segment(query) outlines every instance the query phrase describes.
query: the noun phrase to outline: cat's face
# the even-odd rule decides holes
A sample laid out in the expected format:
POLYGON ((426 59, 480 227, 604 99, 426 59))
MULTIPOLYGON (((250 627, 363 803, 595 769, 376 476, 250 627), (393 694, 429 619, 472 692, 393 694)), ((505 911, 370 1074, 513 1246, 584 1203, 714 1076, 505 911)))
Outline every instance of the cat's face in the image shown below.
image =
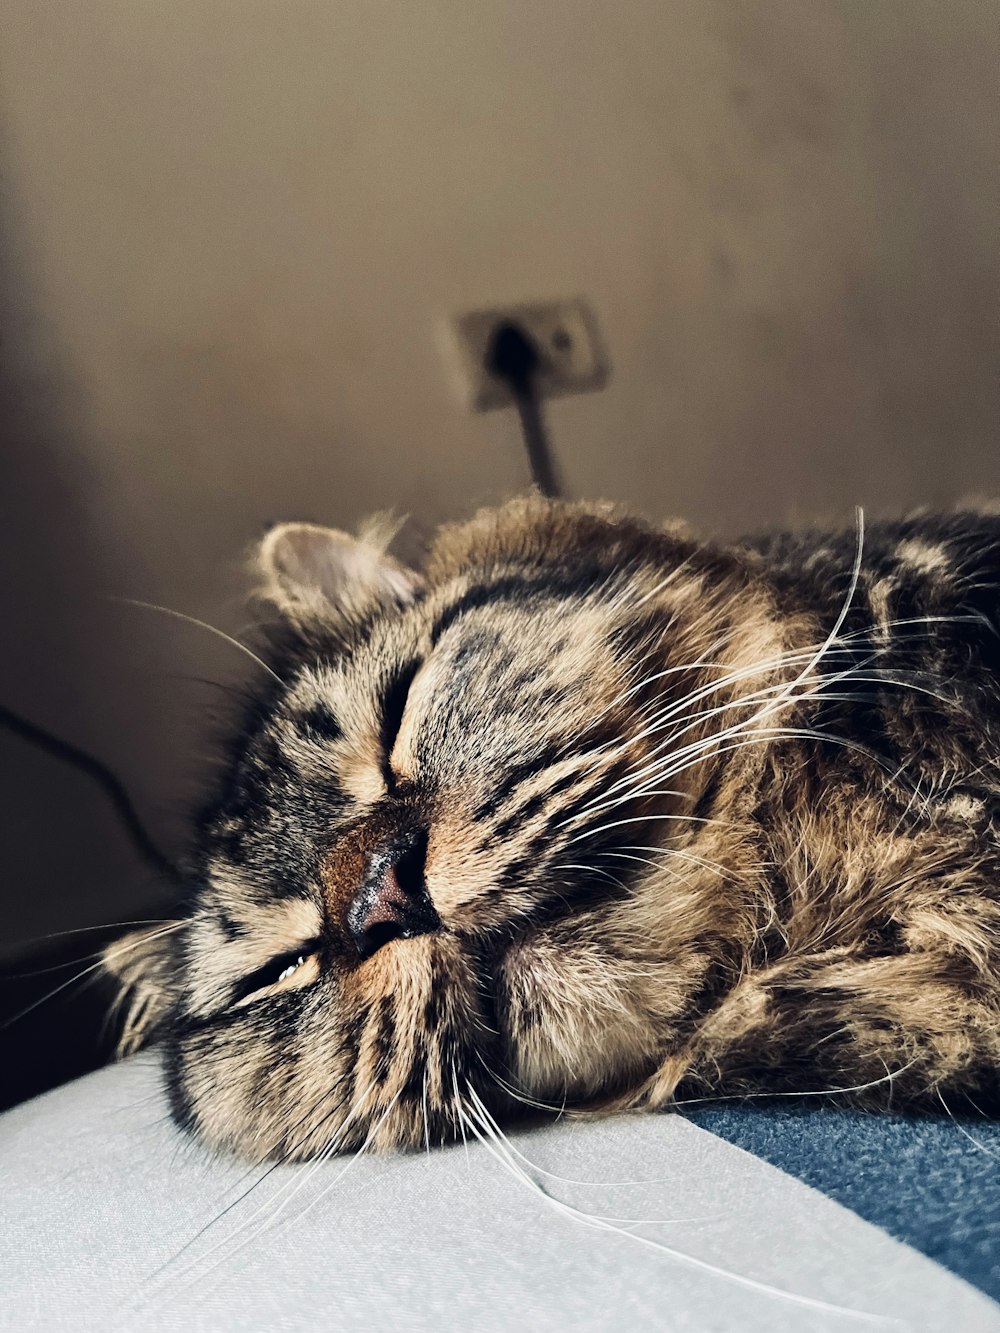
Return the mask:
POLYGON ((745 574, 680 537, 654 534, 613 516, 531 500, 443 532, 420 577, 396 565, 377 545, 298 524, 274 530, 259 554, 266 589, 290 628, 274 664, 278 677, 237 746, 222 795, 203 823, 196 896, 181 928, 155 941, 121 945, 119 970, 143 982, 149 1029, 165 1035, 175 1109, 203 1138, 256 1158, 312 1155, 328 1147, 409 1145, 455 1136, 476 1096, 496 1112, 526 1101, 587 1104, 635 1086, 683 1036, 727 930, 726 893, 718 878, 692 879, 674 853, 688 841, 711 766, 695 747, 712 723, 694 716, 719 704, 718 690, 683 708, 678 702, 762 651, 745 574), (738 586, 744 601, 739 617, 726 617, 738 586))

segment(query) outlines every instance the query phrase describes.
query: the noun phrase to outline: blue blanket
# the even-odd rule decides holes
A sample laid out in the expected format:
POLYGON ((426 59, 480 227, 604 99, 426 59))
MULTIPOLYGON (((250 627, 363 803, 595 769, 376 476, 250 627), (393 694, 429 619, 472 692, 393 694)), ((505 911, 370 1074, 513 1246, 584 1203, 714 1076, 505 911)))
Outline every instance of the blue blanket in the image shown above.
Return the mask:
POLYGON ((869 1114, 825 1106, 774 1100, 766 1102, 726 1102, 686 1108, 694 1123, 782 1169, 922 1252, 1000 1300, 1000 1123, 978 1116, 911 1117, 898 1114, 869 1114))

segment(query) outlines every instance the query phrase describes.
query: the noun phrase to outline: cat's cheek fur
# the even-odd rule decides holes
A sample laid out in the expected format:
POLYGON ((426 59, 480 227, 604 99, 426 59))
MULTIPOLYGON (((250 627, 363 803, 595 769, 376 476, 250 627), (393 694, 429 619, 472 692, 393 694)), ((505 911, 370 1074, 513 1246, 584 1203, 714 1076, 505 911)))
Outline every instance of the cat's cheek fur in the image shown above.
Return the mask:
POLYGON ((674 1034, 709 966, 708 955, 696 948, 679 946, 669 961, 614 942, 614 933, 595 922, 591 938, 566 938, 558 928, 536 932, 510 949, 499 968, 500 1011, 510 1077, 525 1096, 558 1105, 566 1101, 599 1104, 642 1084, 662 1060, 664 1041, 674 1034))

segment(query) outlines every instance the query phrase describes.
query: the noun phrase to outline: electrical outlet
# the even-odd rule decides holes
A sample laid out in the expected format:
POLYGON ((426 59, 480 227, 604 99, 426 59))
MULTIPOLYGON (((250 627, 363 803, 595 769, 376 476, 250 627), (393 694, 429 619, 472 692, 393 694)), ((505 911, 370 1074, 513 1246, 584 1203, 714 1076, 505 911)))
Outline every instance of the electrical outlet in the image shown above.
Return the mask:
POLYGON ((486 357, 494 331, 504 322, 514 322, 533 340, 539 352, 540 366, 535 381, 543 397, 592 391, 602 388, 607 381, 609 365, 593 311, 582 298, 559 301, 531 303, 477 310, 454 317, 451 326, 452 340, 464 398, 471 409, 479 411, 510 405, 512 398, 509 385, 486 370, 486 357))

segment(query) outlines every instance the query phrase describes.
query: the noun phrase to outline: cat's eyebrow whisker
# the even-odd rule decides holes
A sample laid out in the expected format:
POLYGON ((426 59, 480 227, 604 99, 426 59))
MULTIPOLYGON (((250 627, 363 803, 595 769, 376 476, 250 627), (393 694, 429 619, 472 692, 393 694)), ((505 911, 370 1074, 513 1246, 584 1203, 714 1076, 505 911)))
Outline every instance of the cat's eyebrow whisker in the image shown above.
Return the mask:
POLYGON ((274 681, 283 687, 285 683, 270 666, 247 646, 238 639, 215 626, 198 618, 165 606, 134 598, 118 596, 112 596, 108 600, 127 605, 152 610, 198 627, 214 635, 237 649, 268 674, 274 681))
MULTIPOLYGON (((722 878, 735 881, 737 877, 724 867, 684 849, 666 847, 659 849, 647 848, 643 850, 658 850, 664 855, 672 858, 677 857, 703 868, 710 869, 722 878)), ((617 827, 631 824, 652 822, 661 819, 669 819, 674 817, 667 815, 662 816, 651 815, 647 816, 625 819, 602 825, 571 838, 570 843, 589 838, 617 827)), ((584 868, 568 866, 566 868, 584 868)))
MULTIPOLYGON (((598 834, 621 826, 651 822, 678 822, 686 824, 693 822, 705 823, 722 821, 700 820, 683 814, 671 813, 652 813, 625 818, 587 828, 567 839, 564 845, 569 846, 578 841, 591 838, 598 834)), ((644 797, 660 794, 682 795, 669 789, 666 793, 644 791, 640 794, 644 797)), ((631 795, 615 802, 616 807, 625 804, 631 799, 631 795)))
MULTIPOLYGON (((68 968, 74 967, 91 960, 102 960, 104 949, 75 957, 64 962, 26 971, 6 973, 1 974, 4 980, 14 980, 27 979, 62 971, 68 968)), ((75 979, 82 978, 86 973, 81 971, 75 979)))
MULTIPOLYGON (((721 669, 726 672, 721 678, 702 684, 680 699, 673 702, 672 707, 680 710, 702 692, 711 693, 721 687, 769 670, 809 661, 824 645, 815 643, 791 646, 771 657, 761 659, 733 670, 731 663, 703 655, 691 661, 661 669, 646 676, 618 695, 604 711, 614 707, 651 685, 669 676, 707 669, 721 669)), ((871 631, 867 628, 838 637, 836 643, 826 648, 824 657, 832 653, 843 656, 853 651, 846 646, 852 639, 868 635, 871 631)), ((721 650, 734 635, 730 633, 717 639, 709 650, 710 654, 721 650)))
MULTIPOLYGON (((643 851, 652 853, 668 860, 678 857, 713 871, 722 878, 733 880, 737 878, 716 862, 691 855, 687 855, 679 849, 639 844, 635 844, 626 849, 609 851, 602 854, 645 864, 659 871, 664 869, 662 861, 654 861, 647 857, 631 855, 632 852, 643 851)), ((684 879, 685 884, 691 882, 684 879)))
MULTIPOLYGON (((905 672, 900 669, 876 669, 876 675, 862 675, 865 668, 877 660, 880 650, 874 650, 859 662, 818 681, 809 690, 786 699, 789 689, 804 678, 803 672, 792 682, 778 682, 710 709, 691 714, 688 707, 727 686, 763 673, 803 661, 809 665, 819 653, 811 646, 760 661, 701 687, 661 711, 637 733, 620 742, 608 742, 595 752, 598 758, 609 751, 616 757, 651 734, 663 729, 670 719, 679 716, 685 725, 675 730, 655 747, 653 755, 667 748, 700 721, 739 708, 745 708, 758 699, 777 693, 778 698, 751 718, 736 726, 751 725, 778 706, 819 698, 849 702, 850 696, 834 694, 829 687, 841 681, 899 686, 930 695, 947 707, 956 707, 960 702, 905 676, 920 678, 924 673, 905 672)), ((825 657, 853 655, 844 645, 848 639, 871 633, 868 627, 841 637, 825 649, 825 657)), ((647 678, 647 683, 677 671, 684 671, 705 663, 670 668, 647 678)), ((924 623, 935 618, 922 617, 893 622, 893 624, 924 623)), ((614 792, 635 778, 633 774, 612 786, 608 792, 614 792)), ((942 622, 969 618, 941 617, 942 622)))
MULTIPOLYGON (((813 729, 793 727, 767 727, 755 729, 752 735, 739 737, 738 730, 734 729, 728 734, 738 737, 729 745, 718 745, 719 736, 708 737, 698 750, 681 763, 670 766, 674 755, 660 762, 657 773, 641 775, 650 781, 657 781, 676 776, 701 762, 704 755, 709 753, 714 757, 734 752, 777 738, 807 738, 834 744, 861 754, 885 769, 888 765, 879 755, 860 744, 834 734, 813 729)), ((641 799, 647 793, 641 785, 627 792, 615 805, 620 805, 632 800, 641 799)), ((656 815, 648 815, 646 819, 655 819, 656 815)), ((586 831, 578 836, 586 836, 586 831)))
MULTIPOLYGON (((690 704, 698 702, 725 687, 789 664, 787 656, 758 663, 693 692, 661 712, 641 730, 622 741, 609 742, 606 749, 610 751, 610 759, 616 759, 627 750, 647 737, 663 730, 671 719, 679 716, 683 726, 673 731, 655 746, 651 754, 655 755, 673 744, 677 738, 694 728, 699 722, 735 709, 747 707, 758 700, 777 693, 779 697, 751 717, 733 725, 737 727, 750 726, 774 709, 814 696, 827 682, 818 682, 812 691, 791 699, 786 699, 787 683, 780 681, 706 710, 693 714, 686 710, 690 704)), ((633 779, 635 775, 629 775, 611 786, 604 795, 619 789, 633 779)), ((799 661, 807 655, 803 653, 797 655, 799 661)), ((839 676, 830 677, 830 682, 835 682, 839 676)))
MULTIPOLYGON (((749 718, 732 724, 733 729, 748 727, 778 708, 825 695, 828 685, 852 678, 859 667, 851 667, 828 678, 819 680, 808 691, 787 698, 788 683, 780 681, 695 713, 684 711, 688 705, 716 691, 715 687, 705 687, 675 704, 657 716, 651 724, 621 744, 628 746, 663 729, 667 721, 679 715, 682 725, 657 744, 650 754, 654 755, 670 746, 682 735, 691 730, 698 722, 733 710, 746 707, 775 693, 778 698, 768 703, 749 718)), ((750 678, 772 668, 773 663, 764 663, 739 673, 725 683, 735 683, 740 679, 750 678)))
MULTIPOLYGON (((598 719, 632 697, 655 683, 672 675, 688 673, 694 670, 713 668, 725 669, 730 664, 708 656, 658 670, 645 676, 622 691, 603 707, 597 715, 598 719)), ((710 649, 709 653, 720 651, 733 636, 731 632, 717 639, 710 649)))
MULTIPOLYGON (((763 659, 693 691, 658 714, 653 723, 636 736, 630 737, 623 744, 629 745, 658 729, 671 717, 682 714, 687 706, 729 685, 765 672, 809 660, 816 656, 815 645, 783 652, 771 659, 763 659)), ((909 683, 902 680, 894 680, 893 676, 922 675, 927 673, 905 672, 898 668, 878 668, 879 674, 869 678, 858 677, 858 671, 877 661, 884 649, 874 647, 866 658, 829 679, 869 679, 874 683, 909 683)), ((839 637, 823 654, 824 658, 853 656, 855 650, 845 647, 851 639, 871 635, 870 626, 839 637)), ((653 674, 619 699, 626 698, 638 688, 671 674, 719 664, 708 661, 697 661, 653 674)), ((890 627, 937 621, 947 623, 977 619, 977 617, 923 617, 889 622, 890 627)), ((913 689, 923 689, 948 706, 956 706, 960 701, 912 684, 913 689)), ((727 706, 738 706, 754 695, 740 697, 727 706)), ((771 691, 780 688, 780 683, 770 686, 771 691)))
MULTIPOLYGON (((744 680, 811 658, 809 649, 790 653, 782 653, 770 659, 762 659, 700 686, 664 708, 640 731, 622 740, 608 741, 598 752, 612 750, 616 754, 662 729, 665 723, 675 716, 690 716, 685 711, 690 705, 744 680)), ((657 672, 642 683, 643 687, 676 672, 687 672, 712 664, 695 662, 657 672)), ((780 687, 780 682, 768 687, 771 691, 780 687)))
MULTIPOLYGON (((882 757, 861 744, 825 731, 791 726, 781 727, 776 726, 756 731, 751 735, 738 739, 732 744, 713 749, 713 755, 733 752, 774 738, 800 738, 817 740, 836 745, 862 755, 887 770, 889 765, 882 757)), ((702 754, 696 754, 685 762, 657 776, 673 776, 694 766, 702 760, 702 754)))
MULTIPOLYGON (((846 595, 843 604, 831 630, 819 647, 807 660, 798 675, 781 690, 776 699, 759 712, 761 716, 766 716, 768 712, 782 705, 827 653, 835 648, 837 638, 850 610, 860 577, 864 539, 864 516, 860 506, 856 511, 858 535, 856 554, 846 595)), ((679 707, 683 707, 697 700, 689 697, 679 707)), ((716 684, 706 688, 719 689, 720 685, 716 684)))
MULTIPOLYGON (((737 826, 734 821, 716 817, 698 816, 689 814, 661 813, 656 817, 666 819, 681 821, 690 824, 698 824, 731 829, 737 826)), ((686 797, 687 793, 680 792, 676 789, 662 788, 649 788, 643 787, 643 799, 660 796, 669 796, 686 797)), ((609 808, 616 808, 625 803, 628 798, 617 798, 614 802, 609 804, 609 808)))
POLYGON ((633 892, 622 880, 600 866, 565 863, 559 862, 556 867, 560 870, 574 870, 586 875, 597 874, 606 879, 620 889, 627 896, 631 896, 633 892))
MULTIPOLYGON (((666 750, 670 751, 665 757, 648 761, 644 767, 622 779, 604 793, 604 797, 626 786, 634 788, 637 782, 656 772, 661 778, 681 769, 672 770, 666 766, 689 754, 697 754, 701 751, 712 752, 718 741, 751 730, 760 730, 759 723, 780 707, 812 699, 828 697, 847 698, 851 696, 829 695, 826 686, 842 679, 858 679, 850 671, 836 675, 794 698, 772 700, 749 718, 741 720, 720 731, 675 750, 668 749, 676 739, 695 724, 690 724, 670 735, 654 749, 653 754, 666 750)), ((744 699, 733 704, 706 711, 701 717, 709 717, 748 701, 744 699)), ((593 805, 578 813, 574 818, 578 819, 592 813, 600 805, 593 805)), ((757 692, 751 698, 770 693, 773 686, 757 692)))
MULTIPOLYGON (((672 666, 647 675, 618 695, 603 711, 608 711, 649 686, 671 675, 712 668, 725 668, 729 665, 725 661, 703 656, 692 661, 672 666)), ((819 643, 795 646, 771 658, 761 660, 741 669, 736 675, 740 679, 745 671, 749 676, 765 670, 805 661, 823 646, 819 643)), ((956 615, 952 616, 924 616, 893 619, 878 627, 885 630, 924 625, 952 625, 960 623, 979 623, 983 618, 978 615, 956 615)), ((856 652, 849 645, 855 640, 869 638, 875 629, 875 625, 866 625, 856 630, 840 634, 822 656, 844 656, 856 652)), ((730 632, 716 640, 709 652, 720 651, 734 635, 730 632)), ((881 646, 872 649, 871 660, 875 660, 885 649, 881 646)), ((732 677, 727 676, 724 683, 732 683, 732 677)), ((688 696, 678 703, 691 702, 688 696)), ((714 681, 713 688, 724 682, 714 681)))

